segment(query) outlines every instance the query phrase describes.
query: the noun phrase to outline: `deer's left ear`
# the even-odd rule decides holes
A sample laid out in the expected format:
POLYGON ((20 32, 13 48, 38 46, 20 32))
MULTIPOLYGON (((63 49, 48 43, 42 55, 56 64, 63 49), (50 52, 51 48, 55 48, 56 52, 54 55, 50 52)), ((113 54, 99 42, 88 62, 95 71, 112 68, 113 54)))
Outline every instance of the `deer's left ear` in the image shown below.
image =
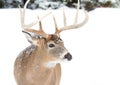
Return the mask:
POLYGON ((28 41, 32 44, 37 45, 37 40, 40 39, 46 39, 44 37, 38 34, 32 32, 24 31, 25 30, 21 31, 24 33, 28 41))

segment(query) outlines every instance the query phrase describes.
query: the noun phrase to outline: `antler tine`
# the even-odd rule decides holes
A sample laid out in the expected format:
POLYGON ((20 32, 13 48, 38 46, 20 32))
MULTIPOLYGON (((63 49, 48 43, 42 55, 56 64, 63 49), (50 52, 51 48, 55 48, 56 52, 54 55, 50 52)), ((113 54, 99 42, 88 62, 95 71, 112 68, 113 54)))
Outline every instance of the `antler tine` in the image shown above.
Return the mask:
POLYGON ((66 17, 64 9, 63 8, 63 12, 64 22, 64 27, 66 27, 66 17))
POLYGON ((39 24, 39 28, 38 33, 45 37, 48 37, 48 34, 45 33, 42 27, 42 23, 41 20, 53 12, 50 12, 46 14, 40 18, 39 17, 38 15, 39 24))
POLYGON ((55 34, 56 34, 60 33, 59 32, 58 26, 55 18, 53 14, 53 18, 55 26, 55 31, 56 29, 55 34))
POLYGON ((82 23, 78 23, 77 25, 78 18, 79 6, 80 3, 79 0, 78 0, 78 4, 76 14, 75 20, 73 25, 66 26, 66 17, 64 12, 63 10, 64 22, 64 27, 60 28, 59 31, 56 31, 57 35, 58 34, 62 31, 73 29, 75 29, 81 27, 85 24, 86 24, 88 20, 88 16, 87 11, 84 10, 85 16, 85 18, 82 23))
POLYGON ((44 32, 42 28, 42 24, 41 20, 53 12, 50 12, 46 14, 40 18, 39 17, 38 15, 39 25, 39 32, 44 32))
MULTIPOLYGON (((55 22, 55 27, 56 29, 55 34, 59 35, 59 33, 63 30, 59 29, 58 28, 57 23, 55 17, 53 15, 54 24, 55 22)), ((66 17, 64 9, 63 10, 63 14, 64 24, 64 28, 66 28, 66 17)))
POLYGON ((25 12, 27 5, 28 4, 30 0, 27 0, 24 6, 23 11, 19 5, 20 10, 21 20, 21 27, 24 29, 28 29, 34 25, 38 23, 39 20, 38 20, 27 25, 25 25, 25 12))
POLYGON ((78 16, 80 4, 79 0, 78 1, 77 8, 75 20, 74 24, 76 24, 78 20, 78 16))

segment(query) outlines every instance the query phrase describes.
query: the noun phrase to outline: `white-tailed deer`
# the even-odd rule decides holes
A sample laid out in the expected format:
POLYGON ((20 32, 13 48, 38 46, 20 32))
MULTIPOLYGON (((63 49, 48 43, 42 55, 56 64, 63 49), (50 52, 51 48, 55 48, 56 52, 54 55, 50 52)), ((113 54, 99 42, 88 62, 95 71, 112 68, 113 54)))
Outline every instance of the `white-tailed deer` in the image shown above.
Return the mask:
POLYGON ((78 14, 79 8, 79 0, 78 1, 78 6, 75 20, 75 24, 68 26, 66 24, 66 19, 65 14, 63 11, 64 17, 64 27, 58 29, 56 21, 54 17, 53 17, 55 24, 56 30, 54 34, 48 34, 43 31, 41 21, 38 17, 38 21, 32 23, 27 25, 24 24, 25 14, 25 10, 27 5, 29 1, 30 0, 26 0, 28 1, 26 2, 23 10, 21 9, 20 8, 21 18, 21 25, 23 29, 22 33, 23 32, 26 35, 28 40, 31 44, 31 45, 21 52, 18 56, 15 62, 14 69, 14 73, 17 84, 18 85, 59 85, 61 76, 61 71, 60 62, 66 60, 70 61, 72 58, 71 54, 68 51, 64 46, 63 42, 61 39, 59 33, 65 30, 66 30, 78 28, 84 25, 88 20, 88 16, 86 11, 84 11, 85 15, 85 18, 83 22, 81 23, 77 23, 78 14), (39 26, 40 28, 39 30, 31 29, 31 27, 39 22, 39 26))

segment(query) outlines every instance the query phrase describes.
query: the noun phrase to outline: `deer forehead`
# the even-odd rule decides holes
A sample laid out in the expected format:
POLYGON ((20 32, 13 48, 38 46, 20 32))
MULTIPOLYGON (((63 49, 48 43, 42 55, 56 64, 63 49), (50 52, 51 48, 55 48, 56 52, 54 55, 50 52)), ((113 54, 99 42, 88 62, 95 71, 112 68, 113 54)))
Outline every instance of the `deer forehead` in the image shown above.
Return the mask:
POLYGON ((61 37, 54 34, 53 34, 49 36, 51 37, 48 38, 48 43, 53 42, 56 44, 60 44, 58 43, 63 42, 61 38, 59 38, 61 37))

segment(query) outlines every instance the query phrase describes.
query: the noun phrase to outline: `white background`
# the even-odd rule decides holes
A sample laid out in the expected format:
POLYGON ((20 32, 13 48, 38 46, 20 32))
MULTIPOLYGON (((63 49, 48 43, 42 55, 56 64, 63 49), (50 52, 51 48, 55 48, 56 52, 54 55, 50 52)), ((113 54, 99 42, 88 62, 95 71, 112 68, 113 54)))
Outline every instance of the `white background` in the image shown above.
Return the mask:
MULTIPOLYGON (((87 24, 80 28, 75 30, 66 31, 61 33, 61 37, 64 41, 65 45, 73 56, 73 60, 69 62, 62 63, 62 72, 61 85, 120 85, 120 9, 99 8, 95 10, 88 13, 89 17, 89 22, 88 20, 87 24)), ((17 9, 0 9, 0 85, 16 85, 14 78, 13 72, 14 62, 18 54, 25 48, 29 45, 25 37, 22 33, 21 31, 22 29, 20 25, 20 19, 19 10, 17 9)), ((47 13, 52 10, 45 11, 39 10, 30 11, 32 10, 27 10, 26 17, 26 23, 32 22, 32 21, 36 20, 36 15, 43 15, 47 13)), ((49 33, 53 33, 54 31, 54 27, 52 17, 51 15, 50 15, 43 20, 43 27, 45 28, 45 32, 49 33)), ((73 23, 74 16, 75 10, 73 9, 68 9, 64 11, 66 12, 68 25, 73 23)), ((60 28, 63 24, 62 17, 62 9, 54 11, 53 12, 57 20, 59 26, 60 28)), ((84 15, 83 11, 79 11, 79 18, 78 22, 82 22, 83 18, 84 20, 84 15)))

